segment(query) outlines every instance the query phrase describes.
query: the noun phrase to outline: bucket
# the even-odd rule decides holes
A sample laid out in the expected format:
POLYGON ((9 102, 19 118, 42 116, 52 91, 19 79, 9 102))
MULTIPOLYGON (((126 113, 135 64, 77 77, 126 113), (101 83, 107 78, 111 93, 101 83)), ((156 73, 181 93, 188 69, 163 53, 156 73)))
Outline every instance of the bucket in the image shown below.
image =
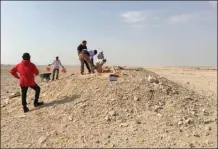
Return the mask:
POLYGON ((109 76, 109 81, 117 81, 117 77, 111 76, 109 76))
POLYGON ((110 74, 110 77, 117 77, 115 78, 121 77, 119 75, 115 74, 110 74))
POLYGON ((109 80, 112 81, 117 81, 117 80, 120 76, 116 74, 110 74, 109 76, 109 80))
POLYGON ((63 73, 66 73, 66 69, 64 67, 62 70, 63 73))
POLYGON ((47 65, 46 69, 49 73, 51 70, 52 69, 48 66, 47 65))

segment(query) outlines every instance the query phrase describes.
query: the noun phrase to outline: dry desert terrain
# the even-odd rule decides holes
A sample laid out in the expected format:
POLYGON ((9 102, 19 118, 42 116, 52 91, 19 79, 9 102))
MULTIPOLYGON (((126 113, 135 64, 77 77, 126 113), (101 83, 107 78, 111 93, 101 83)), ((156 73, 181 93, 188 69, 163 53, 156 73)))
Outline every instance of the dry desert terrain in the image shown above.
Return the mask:
MULTIPOLYGON (((33 101, 34 93, 30 88, 28 92, 28 106, 31 110, 25 115, 22 110, 20 97, 9 99, 9 96, 19 90, 18 81, 11 76, 8 72, 11 66, 1 66, 1 148, 37 148, 42 147, 65 148, 87 147, 120 148, 130 147, 141 148, 209 148, 213 148, 217 147, 217 69, 180 67, 142 68, 127 69, 116 71, 120 76, 116 82, 109 82, 107 73, 100 75, 79 75, 79 71, 78 67, 67 67, 67 74, 60 73, 60 79, 55 81, 42 82, 38 76, 36 79, 41 88, 40 100, 45 102, 44 106, 37 108, 32 107, 33 101), (158 80, 158 83, 149 82, 149 75, 158 80)), ((41 65, 40 72, 45 72, 45 68, 41 65)))

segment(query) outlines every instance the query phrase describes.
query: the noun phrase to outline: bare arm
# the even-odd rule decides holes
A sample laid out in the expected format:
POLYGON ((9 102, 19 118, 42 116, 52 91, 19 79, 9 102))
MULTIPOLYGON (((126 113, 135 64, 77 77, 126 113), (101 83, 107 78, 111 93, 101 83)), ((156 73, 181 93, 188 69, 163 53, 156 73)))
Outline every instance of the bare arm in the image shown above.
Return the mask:
POLYGON ((54 61, 50 64, 47 65, 49 66, 53 65, 55 61, 54 61))

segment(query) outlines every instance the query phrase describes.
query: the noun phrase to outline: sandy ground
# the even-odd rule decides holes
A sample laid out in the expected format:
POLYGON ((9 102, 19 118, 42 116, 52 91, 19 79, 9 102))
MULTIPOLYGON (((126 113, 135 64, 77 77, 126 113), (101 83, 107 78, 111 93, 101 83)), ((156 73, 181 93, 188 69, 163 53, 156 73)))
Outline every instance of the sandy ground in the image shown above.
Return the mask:
MULTIPOLYGON (((1 147, 57 147, 131 147, 165 147, 208 148, 213 148, 217 147, 217 70, 208 69, 184 68, 175 67, 167 68, 146 68, 145 71, 138 70, 128 71, 120 71, 121 78, 116 85, 109 84, 107 79, 108 73, 101 76, 91 75, 80 76, 78 67, 67 67, 67 74, 60 73, 60 80, 52 82, 41 82, 39 77, 36 79, 42 90, 40 98, 47 104, 41 108, 33 108, 32 103, 32 99, 34 95, 32 90, 29 91, 28 102, 31 111, 24 115, 21 106, 20 96, 9 100, 7 96, 19 90, 17 82, 8 72, 10 66, 5 66, 1 68, 1 147), (155 76, 162 83, 157 85, 149 83, 147 79, 149 75, 155 76), (153 99, 150 95, 154 92, 153 99), (70 76, 73 72, 76 75, 70 76)), ((45 72, 45 68, 40 66, 40 72, 45 72)))
POLYGON ((176 67, 172 68, 146 68, 160 75, 178 83, 196 92, 209 96, 213 96, 217 97, 217 70, 215 69, 209 69, 209 70, 201 68, 202 69, 190 68, 180 68, 176 67))

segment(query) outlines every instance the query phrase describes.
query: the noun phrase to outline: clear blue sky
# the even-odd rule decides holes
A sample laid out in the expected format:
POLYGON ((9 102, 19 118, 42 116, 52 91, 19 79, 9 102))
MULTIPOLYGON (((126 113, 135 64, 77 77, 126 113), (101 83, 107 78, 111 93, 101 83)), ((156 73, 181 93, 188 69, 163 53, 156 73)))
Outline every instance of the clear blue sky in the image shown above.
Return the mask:
POLYGON ((165 66, 169 65, 178 66, 217 66, 217 3, 206 1, 182 1, 168 2, 164 1, 152 2, 142 2, 131 1, 127 2, 105 1, 88 1, 32 1, 28 2, 16 1, 3 1, 1 4, 1 64, 14 64, 20 62, 23 52, 30 52, 33 62, 37 64, 47 64, 53 61, 55 56, 59 56, 63 64, 77 65, 79 62, 77 55, 77 47, 83 39, 88 40, 88 49, 96 48, 104 51, 109 64, 115 65, 152 66, 165 66))

